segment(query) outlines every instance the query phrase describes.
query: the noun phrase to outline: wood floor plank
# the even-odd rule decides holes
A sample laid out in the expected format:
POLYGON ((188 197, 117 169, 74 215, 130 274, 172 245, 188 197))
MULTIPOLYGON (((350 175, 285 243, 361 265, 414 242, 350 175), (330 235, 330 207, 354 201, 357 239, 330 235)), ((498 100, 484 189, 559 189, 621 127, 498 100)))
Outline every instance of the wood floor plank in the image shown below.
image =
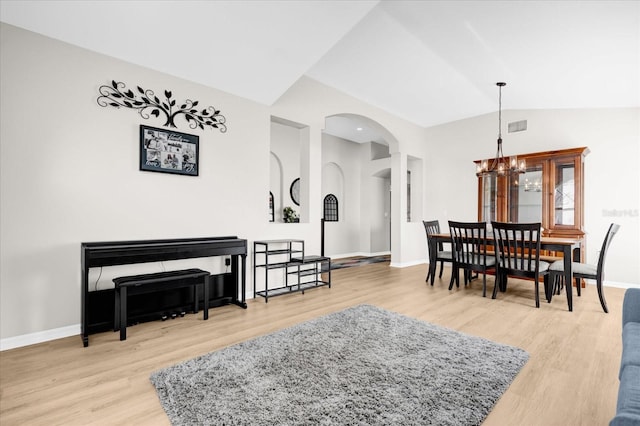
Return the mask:
POLYGON ((426 265, 392 269, 386 262, 332 271, 332 288, 325 287, 270 299, 266 304, 262 298, 248 301, 248 310, 230 306, 211 309, 209 321, 202 321, 202 313, 172 320, 146 323, 128 328, 126 341, 119 341, 118 333, 107 332, 90 336, 90 346, 84 349, 79 335, 0 353, 0 425, 113 425, 117 424, 168 425, 168 421, 148 377, 155 370, 316 317, 362 303, 367 303, 473 335, 519 347, 529 352, 531 358, 487 418, 484 425, 526 424, 531 426, 605 424, 614 416, 621 348, 621 309, 624 289, 606 288, 610 314, 605 314, 601 309, 595 288, 587 285, 580 298, 574 295, 574 312, 567 312, 566 295, 556 296, 550 305, 543 300, 539 309, 535 308, 533 286, 530 282, 511 280, 507 291, 492 301, 493 277, 488 277, 488 297, 483 299, 481 281, 448 291, 450 268, 431 286, 425 283, 426 265))

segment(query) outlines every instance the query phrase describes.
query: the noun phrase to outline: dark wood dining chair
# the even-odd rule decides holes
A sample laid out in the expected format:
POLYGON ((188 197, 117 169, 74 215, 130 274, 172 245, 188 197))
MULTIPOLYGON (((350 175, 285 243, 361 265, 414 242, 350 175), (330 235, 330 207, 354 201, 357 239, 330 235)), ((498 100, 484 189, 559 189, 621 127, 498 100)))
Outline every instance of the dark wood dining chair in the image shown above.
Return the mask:
POLYGON ((452 244, 452 273, 449 288, 451 290, 455 281, 457 287, 459 287, 459 275, 460 269, 464 270, 464 281, 465 287, 471 280, 471 272, 483 273, 483 297, 486 297, 486 272, 495 267, 496 263, 495 257, 491 254, 487 255, 486 226, 486 222, 461 222, 449 221, 449 226, 452 244))
POLYGON ((439 278, 442 277, 444 262, 452 263, 452 254, 450 250, 445 250, 443 243, 435 241, 435 239, 431 235, 440 233, 440 226, 438 220, 434 220, 430 221, 422 221, 426 232, 428 249, 429 251, 429 267, 425 282, 430 280, 430 284, 433 285, 438 262, 440 262, 440 269, 439 278))
MULTIPOLYGON (((608 309, 604 295, 603 285, 605 260, 608 249, 613 238, 621 226, 612 222, 609 228, 602 244, 597 264, 591 264, 572 262, 571 267, 572 275, 575 280, 578 297, 581 293, 581 279, 589 279, 596 280, 596 285, 599 298, 602 307, 605 313, 608 313, 608 309)), ((553 285, 560 283, 564 275, 564 265, 563 261, 556 261, 551 264, 549 268, 550 272, 550 283, 553 285)), ((572 291, 571 288, 567 288, 568 291, 572 291)))
POLYGON ((551 289, 549 283, 549 263, 540 260, 540 249, 541 223, 514 223, 492 222, 495 246, 496 270, 496 283, 492 298, 496 298, 498 288, 506 292, 508 276, 533 279, 535 287, 535 298, 536 308, 540 307, 539 290, 539 277, 544 277, 545 296, 547 301, 551 300, 551 289))

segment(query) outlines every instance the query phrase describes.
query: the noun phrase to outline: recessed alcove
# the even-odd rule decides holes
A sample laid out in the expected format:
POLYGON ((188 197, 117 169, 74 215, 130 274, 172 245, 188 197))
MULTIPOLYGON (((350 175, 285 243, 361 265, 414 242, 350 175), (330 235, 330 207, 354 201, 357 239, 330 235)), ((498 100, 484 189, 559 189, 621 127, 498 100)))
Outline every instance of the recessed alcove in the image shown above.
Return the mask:
MULTIPOLYGON (((297 221, 308 221, 308 208, 303 201, 308 193, 309 177, 308 167, 304 167, 308 162, 303 161, 303 153, 309 150, 304 148, 309 145, 309 126, 279 117, 271 116, 270 146, 270 179, 269 190, 273 197, 273 222, 282 224, 286 220, 283 211, 286 207, 292 209, 298 217, 297 221)), ((267 217, 271 219, 271 211, 269 211, 267 217)), ((267 207, 271 209, 271 202, 267 207)))
POLYGON ((370 160, 376 160, 390 157, 389 145, 381 143, 375 142, 370 142, 370 160))

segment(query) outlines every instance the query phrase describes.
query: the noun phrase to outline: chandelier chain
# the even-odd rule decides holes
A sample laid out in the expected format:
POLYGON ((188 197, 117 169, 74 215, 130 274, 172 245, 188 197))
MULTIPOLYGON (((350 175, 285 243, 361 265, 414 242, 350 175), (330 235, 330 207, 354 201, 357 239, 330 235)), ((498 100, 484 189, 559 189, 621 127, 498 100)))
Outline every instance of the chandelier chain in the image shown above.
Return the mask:
POLYGON ((501 133, 502 123, 502 118, 501 114, 502 110, 502 87, 507 84, 504 82, 499 82, 495 84, 499 87, 499 111, 497 149, 495 158, 483 160, 477 166, 476 171, 476 175, 480 177, 493 176, 515 176, 526 172, 526 164, 524 160, 519 162, 516 155, 506 158, 504 157, 502 147, 502 137, 501 133))
POLYGON ((499 85, 499 125, 498 134, 498 138, 501 139, 501 93, 502 87, 503 86, 499 85))

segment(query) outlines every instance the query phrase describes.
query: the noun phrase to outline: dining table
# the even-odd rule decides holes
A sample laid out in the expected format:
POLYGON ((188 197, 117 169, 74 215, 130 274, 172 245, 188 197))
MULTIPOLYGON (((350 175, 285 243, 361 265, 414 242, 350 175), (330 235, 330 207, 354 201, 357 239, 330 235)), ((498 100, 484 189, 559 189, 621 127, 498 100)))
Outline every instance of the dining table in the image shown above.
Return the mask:
MULTIPOLYGON (((564 276, 568 307, 569 311, 572 311, 572 281, 573 277, 572 272, 572 262, 580 263, 580 248, 584 239, 577 238, 540 236, 540 249, 556 252, 562 252, 563 256, 564 276)), ((429 247, 429 271, 434 274, 437 265, 435 261, 436 249, 437 245, 441 243, 451 243, 451 235, 447 233, 438 233, 432 235, 432 242, 434 248, 429 247)), ((486 238, 489 245, 494 237, 488 235, 486 238)))

